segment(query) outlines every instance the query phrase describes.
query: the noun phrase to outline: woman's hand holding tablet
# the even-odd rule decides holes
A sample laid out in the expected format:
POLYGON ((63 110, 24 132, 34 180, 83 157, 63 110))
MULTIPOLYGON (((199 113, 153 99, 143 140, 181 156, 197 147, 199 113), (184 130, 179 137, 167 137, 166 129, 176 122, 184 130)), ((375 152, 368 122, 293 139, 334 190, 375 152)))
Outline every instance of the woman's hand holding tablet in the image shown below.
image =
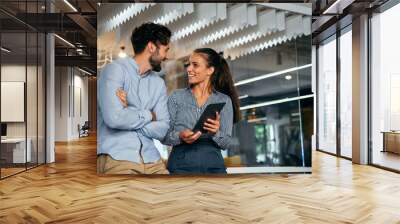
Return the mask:
POLYGON ((219 128, 219 115, 221 111, 225 104, 226 103, 217 103, 213 104, 209 104, 204 111, 197 122, 193 129, 193 133, 199 131, 203 133, 212 130, 210 131, 215 133, 219 128), (217 130, 214 129, 218 127, 218 129, 217 130), (208 128, 206 129, 203 127, 207 127, 208 128), (217 118, 218 115, 218 120, 217 118), (206 125, 208 122, 207 126, 206 125))

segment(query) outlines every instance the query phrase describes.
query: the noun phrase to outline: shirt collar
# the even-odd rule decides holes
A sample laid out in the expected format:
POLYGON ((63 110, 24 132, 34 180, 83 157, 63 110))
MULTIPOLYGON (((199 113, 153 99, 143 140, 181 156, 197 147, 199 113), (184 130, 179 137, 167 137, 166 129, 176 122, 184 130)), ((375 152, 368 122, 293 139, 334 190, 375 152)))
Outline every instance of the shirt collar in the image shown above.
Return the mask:
MULTIPOLYGON (((218 92, 213 86, 212 91, 212 93, 217 94, 218 92)), ((187 88, 186 86, 186 90, 191 91, 190 84, 187 88)))
MULTIPOLYGON (((213 88, 211 93, 209 97, 211 97, 211 99, 215 97, 218 93, 219 92, 214 89, 216 88, 213 88)), ((194 96, 191 90, 190 86, 188 87, 186 87, 186 89, 187 93, 194 97, 194 96)), ((196 104, 197 106, 197 103, 196 104)))
POLYGON ((134 58, 130 57, 129 56, 128 60, 131 65, 132 65, 136 72, 136 74, 140 77, 145 77, 152 73, 152 70, 151 69, 146 72, 142 75, 140 75, 140 71, 139 66, 135 60, 134 58))

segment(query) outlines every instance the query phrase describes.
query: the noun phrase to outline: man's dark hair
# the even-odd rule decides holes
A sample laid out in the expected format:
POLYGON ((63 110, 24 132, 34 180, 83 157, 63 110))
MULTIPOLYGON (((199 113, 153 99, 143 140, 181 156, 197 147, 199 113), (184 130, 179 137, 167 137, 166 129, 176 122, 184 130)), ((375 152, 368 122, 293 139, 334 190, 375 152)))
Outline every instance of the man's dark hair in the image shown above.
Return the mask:
POLYGON ((166 45, 170 42, 171 32, 168 28, 162 25, 157 24, 149 22, 150 23, 145 23, 140 26, 135 28, 132 33, 131 40, 132 45, 135 53, 136 54, 142 53, 146 47, 148 43, 148 42, 152 42, 157 45, 162 44, 162 45, 166 45))

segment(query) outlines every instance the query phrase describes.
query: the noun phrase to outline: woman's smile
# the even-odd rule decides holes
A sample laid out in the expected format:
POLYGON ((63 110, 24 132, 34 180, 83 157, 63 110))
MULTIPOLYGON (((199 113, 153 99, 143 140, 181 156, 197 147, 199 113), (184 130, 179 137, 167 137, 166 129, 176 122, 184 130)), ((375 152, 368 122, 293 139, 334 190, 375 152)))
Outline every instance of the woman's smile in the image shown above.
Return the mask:
POLYGON ((195 78, 197 75, 194 73, 188 73, 188 78, 191 79, 195 78))

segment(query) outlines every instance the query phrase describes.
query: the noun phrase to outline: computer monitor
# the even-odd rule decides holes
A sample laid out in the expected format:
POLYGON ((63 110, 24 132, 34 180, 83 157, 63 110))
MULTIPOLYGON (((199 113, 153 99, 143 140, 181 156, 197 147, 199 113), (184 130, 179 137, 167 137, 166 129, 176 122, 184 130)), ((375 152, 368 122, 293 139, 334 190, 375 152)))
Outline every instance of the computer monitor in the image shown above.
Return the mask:
POLYGON ((7 135, 7 124, 5 123, 1 123, 1 135, 2 137, 6 137, 7 135))

